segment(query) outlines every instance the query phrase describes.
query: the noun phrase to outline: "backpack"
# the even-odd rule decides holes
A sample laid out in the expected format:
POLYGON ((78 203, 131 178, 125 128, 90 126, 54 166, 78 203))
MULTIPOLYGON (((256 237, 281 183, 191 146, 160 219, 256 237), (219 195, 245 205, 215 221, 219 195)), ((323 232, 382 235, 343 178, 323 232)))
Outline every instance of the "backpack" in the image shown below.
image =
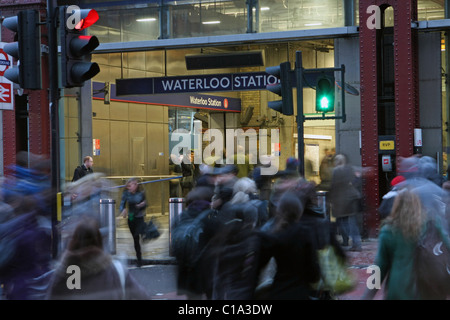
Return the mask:
POLYGON ((441 234, 433 221, 429 221, 426 227, 426 231, 420 239, 415 249, 414 258, 414 273, 418 295, 421 299, 445 299, 450 293, 450 252, 442 238, 441 234))
POLYGON ((195 265, 199 258, 201 253, 200 242, 200 237, 203 232, 204 226, 204 221, 210 214, 212 210, 208 209, 201 212, 196 218, 181 220, 175 227, 172 234, 172 248, 175 256, 178 261, 191 266, 195 265))

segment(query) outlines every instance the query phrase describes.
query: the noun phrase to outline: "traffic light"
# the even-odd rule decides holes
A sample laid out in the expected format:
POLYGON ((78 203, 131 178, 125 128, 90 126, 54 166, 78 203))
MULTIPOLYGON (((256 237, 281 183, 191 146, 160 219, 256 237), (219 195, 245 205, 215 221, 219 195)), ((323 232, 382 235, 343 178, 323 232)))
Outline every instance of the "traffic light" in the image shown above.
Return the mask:
POLYGON ((8 43, 4 45, 4 51, 18 60, 17 65, 6 70, 4 76, 11 81, 18 84, 24 89, 41 89, 41 63, 40 34, 40 18, 38 10, 27 10, 19 12, 17 16, 5 18, 2 25, 16 33, 17 42, 8 43))
POLYGON ((321 113, 334 112, 335 92, 334 84, 332 80, 326 77, 322 77, 318 79, 316 87, 316 111, 321 113))
POLYGON ((285 115, 293 115, 293 96, 292 92, 291 71, 291 67, 290 62, 284 62, 278 66, 266 68, 266 73, 273 75, 279 78, 279 83, 275 84, 267 85, 266 89, 281 96, 282 100, 268 102, 268 106, 272 109, 285 115))
POLYGON ((85 29, 94 24, 99 18, 98 13, 92 9, 80 9, 76 6, 65 6, 60 8, 60 29, 61 51, 61 72, 62 86, 66 88, 77 87, 82 86, 84 82, 90 79, 100 72, 99 64, 91 62, 91 52, 100 45, 97 36, 90 36, 86 35, 85 29))

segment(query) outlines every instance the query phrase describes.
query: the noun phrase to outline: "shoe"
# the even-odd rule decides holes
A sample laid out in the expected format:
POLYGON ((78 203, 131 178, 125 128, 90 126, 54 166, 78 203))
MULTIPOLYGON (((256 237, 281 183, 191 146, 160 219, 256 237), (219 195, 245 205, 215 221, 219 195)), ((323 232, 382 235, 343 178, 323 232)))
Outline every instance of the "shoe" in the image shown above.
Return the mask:
POLYGON ((350 248, 349 251, 357 252, 361 252, 362 251, 362 247, 361 246, 357 246, 357 247, 354 246, 350 248))

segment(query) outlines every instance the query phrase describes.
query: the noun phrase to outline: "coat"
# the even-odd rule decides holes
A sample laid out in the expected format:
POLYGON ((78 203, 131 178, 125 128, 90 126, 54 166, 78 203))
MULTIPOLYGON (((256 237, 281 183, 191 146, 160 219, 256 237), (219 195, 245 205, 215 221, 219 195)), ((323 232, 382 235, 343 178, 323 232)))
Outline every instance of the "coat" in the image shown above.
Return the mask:
POLYGON ((313 293, 311 285, 319 281, 320 277, 320 269, 316 252, 316 248, 314 231, 308 226, 300 222, 289 226, 287 229, 273 234, 263 234, 263 246, 260 260, 263 264, 268 261, 267 258, 274 257, 276 262, 277 268, 269 294, 269 299, 288 300, 305 300, 309 299, 313 293))
POLYGON ((82 178, 88 174, 93 173, 93 172, 92 168, 87 168, 84 164, 82 165, 77 167, 74 171, 72 182, 74 182, 82 178))
POLYGON ((354 184, 356 178, 355 173, 352 167, 348 165, 340 166, 333 169, 333 174, 330 192, 329 195, 332 207, 332 213, 335 218, 339 218, 353 215, 359 212, 360 204, 361 194, 354 184))
POLYGON ((47 299, 56 300, 111 300, 134 299, 139 300, 150 299, 150 297, 144 288, 142 288, 125 268, 125 297, 123 297, 122 285, 119 274, 112 261, 111 256, 98 247, 88 247, 76 252, 66 251, 59 266, 56 268, 47 293, 47 299), (73 288, 69 289, 67 283, 76 283, 68 278, 76 273, 67 268, 74 265, 80 267, 80 289, 73 288))
POLYGON ((403 300, 417 299, 414 282, 413 271, 414 252, 416 245, 416 241, 405 239, 399 231, 389 225, 384 225, 381 230, 379 237, 379 246, 377 256, 374 263, 380 268, 381 276, 381 283, 387 276, 386 288, 387 290, 386 299, 403 300))

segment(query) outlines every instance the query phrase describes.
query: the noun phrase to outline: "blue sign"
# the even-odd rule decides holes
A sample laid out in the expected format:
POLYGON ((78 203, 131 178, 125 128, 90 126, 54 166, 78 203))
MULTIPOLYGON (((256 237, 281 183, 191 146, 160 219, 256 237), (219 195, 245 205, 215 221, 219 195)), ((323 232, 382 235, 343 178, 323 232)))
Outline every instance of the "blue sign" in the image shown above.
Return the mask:
MULTIPOLYGON (((111 84, 110 96, 110 100, 114 101, 136 103, 173 106, 174 107, 183 107, 228 112, 241 112, 241 99, 219 96, 189 93, 170 95, 165 94, 147 95, 129 95, 122 97, 118 97, 116 93, 117 85, 115 84, 111 84)), ((104 83, 97 82, 93 82, 93 91, 95 92, 92 99, 104 99, 104 94, 98 91, 104 88, 104 83)))
POLYGON ((128 95, 161 94, 187 93, 192 92, 205 92, 236 91, 265 90, 267 85, 278 83, 278 78, 265 72, 252 72, 250 73, 224 74, 211 74, 203 75, 181 76, 167 77, 145 78, 116 79, 117 91, 118 96, 128 95))

